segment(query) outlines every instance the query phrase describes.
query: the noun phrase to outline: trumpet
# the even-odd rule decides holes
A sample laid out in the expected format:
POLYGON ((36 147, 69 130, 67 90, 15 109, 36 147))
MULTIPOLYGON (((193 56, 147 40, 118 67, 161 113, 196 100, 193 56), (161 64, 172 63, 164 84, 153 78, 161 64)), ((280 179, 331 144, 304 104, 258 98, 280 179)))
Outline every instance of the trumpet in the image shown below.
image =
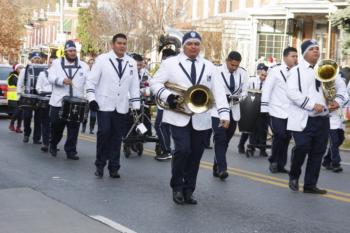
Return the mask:
POLYGON ((167 103, 161 100, 159 96, 156 97, 156 103, 161 107, 168 110, 172 110, 176 112, 191 116, 196 113, 203 113, 207 111, 211 108, 214 103, 214 98, 212 93, 209 88, 203 85, 195 85, 189 88, 186 88, 176 84, 167 82, 164 85, 167 89, 172 91, 179 95, 177 105, 175 109, 171 109, 167 103))
POLYGON ((325 59, 323 60, 322 60, 316 64, 315 69, 316 79, 320 81, 322 85, 323 94, 326 100, 327 104, 335 100, 336 94, 335 81, 336 77, 339 72, 339 67, 337 63, 333 60, 329 59, 325 59))

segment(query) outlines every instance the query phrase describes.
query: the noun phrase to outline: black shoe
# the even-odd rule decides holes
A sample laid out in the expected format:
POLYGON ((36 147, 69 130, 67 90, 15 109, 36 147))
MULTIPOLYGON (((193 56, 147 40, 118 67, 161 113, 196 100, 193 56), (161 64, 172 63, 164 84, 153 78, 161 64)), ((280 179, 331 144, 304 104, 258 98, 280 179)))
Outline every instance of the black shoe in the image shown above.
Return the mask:
POLYGON ((317 188, 317 187, 310 188, 304 187, 304 188, 303 192, 306 193, 315 194, 319 194, 323 195, 321 194, 326 194, 327 192, 327 190, 317 188))
POLYGON ((119 175, 118 171, 110 171, 109 174, 111 178, 120 178, 120 173, 119 175))
POLYGON ((289 171, 283 167, 282 168, 278 168, 277 172, 278 170, 278 173, 284 173, 289 174, 289 171))
POLYGON ((328 170, 332 170, 333 168, 333 167, 330 162, 323 161, 322 164, 322 166, 328 170))
POLYGON ((199 203, 197 201, 193 196, 193 195, 189 193, 189 194, 184 195, 184 202, 187 204, 195 205, 199 203))
POLYGON ((43 145, 41 148, 41 151, 46 152, 48 152, 48 146, 47 145, 43 145))
POLYGON ((28 143, 29 141, 29 136, 24 136, 23 141, 24 143, 28 143))
POLYGON ((102 178, 103 176, 103 169, 99 168, 96 168, 96 169, 95 173, 94 173, 97 178, 102 178))
POLYGON ((164 153, 160 155, 156 155, 155 158, 156 160, 161 161, 168 160, 172 158, 172 154, 170 153, 164 153))
POLYGON ((67 159, 74 160, 79 160, 79 157, 77 155, 73 154, 67 154, 67 159))
POLYGON ((268 153, 267 155, 266 151, 260 151, 260 156, 263 157, 268 157, 268 153))
POLYGON ((248 149, 246 151, 246 157, 249 157, 247 158, 252 157, 254 156, 254 150, 248 149))
POLYGON ((94 131, 92 130, 90 130, 89 134, 94 134, 94 131))
POLYGON ((245 149, 244 146, 240 146, 239 144, 238 148, 238 152, 241 154, 244 154, 245 153, 245 149))
POLYGON ((218 173, 220 174, 218 174, 220 179, 223 180, 225 180, 229 175, 227 171, 226 170, 224 171, 218 173))
POLYGON ((58 152, 57 148, 55 148, 51 146, 50 145, 49 150, 50 154, 54 157, 58 156, 57 155, 57 150, 58 152))
POLYGON ((335 166, 334 165, 332 171, 336 173, 342 172, 343 170, 343 168, 339 165, 335 166))
POLYGON ((205 149, 213 149, 213 147, 209 145, 210 146, 205 146, 205 149))
POLYGON ((178 191, 173 191, 173 201, 177 204, 181 205, 184 204, 184 197, 182 192, 178 191))
POLYGON ((290 179, 289 182, 289 188, 294 191, 299 191, 299 184, 297 179, 290 179))
POLYGON ((38 144, 38 145, 43 143, 39 140, 33 140, 33 144, 38 144))
POLYGON ((269 169, 271 173, 278 173, 278 164, 276 163, 270 163, 269 169))

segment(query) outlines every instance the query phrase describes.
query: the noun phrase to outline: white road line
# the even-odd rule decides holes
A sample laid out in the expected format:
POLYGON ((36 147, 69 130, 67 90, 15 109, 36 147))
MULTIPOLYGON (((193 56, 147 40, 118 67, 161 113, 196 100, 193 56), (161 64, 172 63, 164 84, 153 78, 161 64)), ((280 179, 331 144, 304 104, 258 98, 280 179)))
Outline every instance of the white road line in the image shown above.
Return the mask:
POLYGON ((93 216, 89 216, 92 218, 109 226, 123 233, 136 233, 136 232, 122 225, 117 223, 112 220, 100 215, 91 215, 93 216))

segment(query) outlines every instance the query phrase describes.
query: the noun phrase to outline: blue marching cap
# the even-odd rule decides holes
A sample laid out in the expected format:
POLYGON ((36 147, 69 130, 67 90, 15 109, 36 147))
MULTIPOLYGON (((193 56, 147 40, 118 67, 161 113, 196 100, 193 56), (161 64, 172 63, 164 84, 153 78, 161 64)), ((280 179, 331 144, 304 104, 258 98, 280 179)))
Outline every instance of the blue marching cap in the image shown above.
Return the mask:
POLYGON ((303 56, 304 56, 306 52, 310 49, 314 47, 319 47, 319 46, 318 42, 314 39, 309 39, 311 40, 305 40, 301 45, 301 52, 303 56))
POLYGON ((267 66, 263 63, 259 63, 257 66, 257 70, 262 70, 266 69, 267 66))
POLYGON ((29 57, 30 59, 37 58, 41 58, 42 57, 40 52, 32 52, 29 57))
POLYGON ((75 41, 69 40, 67 41, 66 42, 64 47, 64 51, 71 50, 76 50, 76 46, 74 42, 75 41))
POLYGON ((201 42, 202 39, 200 35, 198 35, 200 34, 194 31, 189 31, 191 32, 187 32, 183 37, 182 41, 182 45, 186 44, 189 41, 194 41, 201 42))

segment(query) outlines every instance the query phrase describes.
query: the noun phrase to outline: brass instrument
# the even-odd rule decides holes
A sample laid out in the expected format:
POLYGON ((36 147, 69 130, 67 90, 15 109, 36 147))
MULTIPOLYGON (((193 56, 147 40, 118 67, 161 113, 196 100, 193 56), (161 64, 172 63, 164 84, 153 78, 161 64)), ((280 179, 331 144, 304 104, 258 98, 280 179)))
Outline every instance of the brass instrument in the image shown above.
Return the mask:
POLYGON ((203 113, 209 110, 212 106, 214 102, 214 98, 212 93, 210 89, 203 85, 195 85, 189 88, 186 88, 176 84, 167 82, 164 85, 166 88, 174 92, 179 95, 177 106, 175 109, 171 109, 167 103, 161 100, 159 96, 156 97, 156 103, 161 107, 165 109, 172 110, 186 115, 191 116, 196 113, 203 113))
POLYGON ((323 93, 326 100, 327 104, 333 101, 334 101, 336 95, 335 80, 339 71, 339 67, 335 61, 329 59, 326 59, 319 61, 315 67, 315 69, 316 79, 320 81, 322 84, 323 93))

